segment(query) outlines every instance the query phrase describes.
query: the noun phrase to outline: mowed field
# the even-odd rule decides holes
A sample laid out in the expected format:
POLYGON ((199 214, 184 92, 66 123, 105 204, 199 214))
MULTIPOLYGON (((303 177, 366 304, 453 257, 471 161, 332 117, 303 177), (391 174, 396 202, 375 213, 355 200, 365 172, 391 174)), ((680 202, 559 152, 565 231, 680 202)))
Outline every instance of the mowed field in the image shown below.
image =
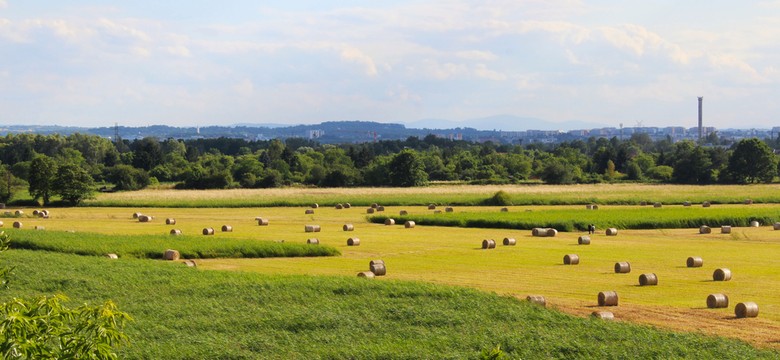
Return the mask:
MULTIPOLYGON (((50 219, 22 218, 24 229, 12 231, 18 238, 38 224, 48 231, 69 231, 124 235, 133 234, 158 234, 175 245, 175 239, 167 234, 172 228, 181 229, 185 235, 199 236, 204 227, 213 227, 217 232, 211 239, 216 242, 227 239, 305 243, 308 238, 318 238, 321 244, 336 248, 343 254, 337 257, 198 260, 197 271, 212 270, 248 271, 269 274, 291 274, 353 276, 368 269, 368 261, 383 258, 388 268, 387 276, 373 281, 389 279, 414 280, 468 287, 525 298, 529 294, 545 295, 549 306, 570 313, 585 316, 597 309, 597 294, 601 291, 617 291, 621 304, 606 310, 614 312, 617 319, 649 324, 677 330, 694 331, 739 338, 760 346, 775 347, 780 343, 780 300, 775 293, 780 286, 780 233, 770 226, 734 228, 731 234, 720 234, 716 227, 712 234, 700 235, 697 229, 621 230, 617 237, 605 237, 603 227, 593 236, 591 245, 576 245, 581 232, 561 232, 555 238, 533 238, 528 230, 457 228, 423 226, 407 229, 403 225, 387 226, 367 222, 366 206, 343 209, 322 206, 307 215, 304 207, 228 208, 80 208, 52 209, 50 219), (759 318, 734 319, 734 305, 746 301, 756 302, 760 308, 759 318), (705 300, 712 292, 729 295, 730 305, 725 309, 707 309, 705 300), (729 268, 734 276, 729 282, 712 282, 712 272, 718 268, 729 268), (644 273, 656 273, 659 286, 638 287, 638 276, 644 273), (613 268, 617 261, 628 261, 632 265, 630 274, 615 274, 613 268), (704 258, 704 267, 687 269, 686 260, 690 255, 704 258), (135 210, 155 217, 150 223, 140 223, 131 217, 135 210), (579 254, 580 265, 566 266, 562 261, 565 254, 579 254), (491 250, 481 250, 482 239, 496 239, 497 247, 491 250), (320 233, 304 233, 306 224, 321 225, 320 233), (517 246, 501 246, 504 237, 516 238, 517 246), (269 219, 269 226, 258 226, 254 219, 259 216, 269 219), (360 238, 360 246, 347 247, 347 238, 360 238), (232 225, 233 233, 219 232, 221 225, 232 225), (355 231, 346 232, 341 229, 344 224, 354 224, 355 231), (164 225, 167 217, 176 218, 177 225, 164 225)), ((384 214, 397 214, 403 209, 412 215, 431 213, 425 206, 385 206, 384 214)), ((574 212, 582 210, 582 206, 514 206, 509 211, 520 213, 530 209, 537 212, 553 209, 569 208, 574 212)), ((498 211, 500 207, 469 207, 468 211, 498 211)), ((719 207, 741 207, 745 205, 713 205, 719 207)), ((4 219, 6 228, 16 219, 4 219)), ((646 206, 648 212, 659 210, 646 206)))

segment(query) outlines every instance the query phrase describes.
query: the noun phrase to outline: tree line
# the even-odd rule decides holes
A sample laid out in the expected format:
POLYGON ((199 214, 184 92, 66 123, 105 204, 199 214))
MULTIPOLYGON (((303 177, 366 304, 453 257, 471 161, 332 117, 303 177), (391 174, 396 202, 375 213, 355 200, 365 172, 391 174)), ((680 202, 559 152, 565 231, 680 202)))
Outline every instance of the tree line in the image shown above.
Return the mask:
POLYGON ((380 186, 408 187, 424 185, 431 181, 456 181, 474 184, 505 184, 538 181, 555 184, 616 182, 625 181, 691 184, 772 182, 778 174, 778 159, 773 150, 780 145, 780 140, 749 138, 727 146, 703 146, 691 141, 674 142, 669 138, 654 142, 647 134, 640 133, 623 140, 616 138, 592 138, 557 144, 540 144, 516 145, 447 140, 430 135, 423 138, 340 145, 322 144, 302 138, 262 141, 225 138, 188 140, 147 138, 114 142, 95 135, 73 134, 69 136, 26 134, 0 136, 0 201, 9 202, 14 188, 25 187, 33 199, 48 204, 54 195, 74 204, 89 196, 92 190, 101 185, 103 190, 137 190, 158 182, 172 182, 179 189, 267 188, 295 185, 327 187, 380 186))

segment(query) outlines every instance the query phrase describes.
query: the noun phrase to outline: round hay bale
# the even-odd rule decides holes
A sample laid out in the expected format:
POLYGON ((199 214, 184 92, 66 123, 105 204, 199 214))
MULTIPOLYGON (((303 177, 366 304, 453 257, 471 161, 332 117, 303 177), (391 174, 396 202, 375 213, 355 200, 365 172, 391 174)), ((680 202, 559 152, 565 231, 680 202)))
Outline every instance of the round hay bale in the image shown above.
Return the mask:
POLYGON ((595 311, 591 313, 591 318, 610 321, 615 319, 614 318, 614 314, 612 312, 604 311, 595 311))
POLYGON ((544 296, 538 295, 527 295, 526 300, 530 303, 535 304, 544 307, 546 307, 546 300, 544 296))
POLYGON ((180 255, 179 251, 171 249, 169 249, 164 252, 163 257, 164 260, 169 260, 174 261, 179 259, 180 255))
POLYGON ((503 241, 503 245, 508 246, 512 246, 516 245, 516 239, 512 238, 504 238, 503 241))
POLYGON ((760 225, 760 223, 758 221, 754 220, 750 222, 750 227, 759 227, 760 225))
POLYGON ((631 268, 630 267, 630 263, 628 262, 616 262, 614 266, 614 272, 617 273, 630 273, 631 268))
POLYGON ((742 303, 738 303, 735 308, 735 314, 737 318, 748 318, 757 317, 759 312, 758 305, 753 302, 746 302, 742 303))
POLYGON ((14 213, 15 216, 19 217, 24 215, 24 211, 20 210, 16 210, 14 213))
POLYGON ((697 267, 702 267, 703 265, 703 259, 700 257, 688 257, 686 262, 686 266, 690 268, 697 267))
POLYGON ((347 224, 343 225, 343 231, 354 231, 354 227, 353 224, 347 224))
POLYGON ((385 225, 395 225, 395 220, 391 218, 387 218, 389 219, 385 219, 384 224, 385 225))
POLYGON ((575 254, 568 254, 564 256, 563 260, 563 264, 566 265, 575 265, 579 264, 579 256, 575 254))
POLYGON ((492 239, 486 239, 482 241, 482 249, 494 249, 496 245, 494 240, 492 239))
POLYGON ((179 236, 177 235, 182 235, 182 233, 180 229, 171 229, 170 231, 170 235, 179 236))
POLYGON ((685 207, 689 207, 691 206, 691 202, 687 201, 685 201, 684 203, 683 201, 683 206, 685 207))
POLYGON ((366 211, 367 214, 373 214, 375 211, 375 209, 373 208, 367 208, 366 211))
POLYGON ((117 259, 119 258, 117 254, 113 253, 109 253, 104 256, 110 259, 117 259))
POLYGON ((305 225, 305 232, 320 232, 321 229, 319 225, 305 225))
POLYGON ((214 235, 215 233, 214 229, 210 227, 209 228, 205 228, 202 230, 202 234, 205 235, 214 235))
POLYGON ((173 218, 166 218, 165 222, 167 226, 168 225, 174 225, 176 224, 176 220, 173 218))
POLYGON ((359 272, 357 275, 358 277, 372 279, 375 277, 374 273, 369 271, 364 271, 366 272, 359 272))
POLYGON ((376 209, 377 212, 381 212, 385 211, 385 207, 383 206, 378 206, 376 209))
POLYGON ((598 210, 599 208, 599 206, 595 204, 592 206, 592 210, 598 210))
POLYGON ((640 206, 646 206, 647 204, 647 202, 645 201, 641 201, 640 204, 640 206))
POLYGON ((347 245, 350 246, 359 246, 360 244, 360 239, 358 238, 349 238, 347 241, 347 245))
POLYGON ((137 219, 138 217, 142 215, 142 213, 138 212, 136 212, 132 214, 133 218, 133 219, 137 219))
POLYGON ((181 263, 189 267, 197 267, 197 265, 195 261, 193 260, 185 260, 181 263))
POLYGON ((3 221, 0 221, 0 226, 1 228, 4 224, 3 221))
POLYGON ((37 210, 33 210, 32 215, 34 216, 38 216, 40 212, 40 211, 36 209, 37 210))
POLYGON ((659 202, 655 202, 653 205, 654 208, 661 208, 662 206, 663 205, 659 202))
POLYGON ((605 291, 603 292, 599 292, 598 297, 598 306, 618 306, 618 294, 614 291, 605 291))
POLYGON ((315 209, 319 207, 320 206, 316 203, 315 203, 310 206, 314 209, 315 209))
POLYGON ((344 205, 343 205, 345 209, 351 208, 351 204, 349 203, 344 203, 344 205))
POLYGON ((379 206, 378 203, 372 203, 370 206, 370 207, 375 209, 379 206))
POLYGON ((17 221, 16 220, 13 224, 13 228, 15 228, 19 229, 23 227, 23 224, 21 222, 17 221))
POLYGON ((316 238, 311 238, 307 239, 307 244, 311 244, 315 245, 319 244, 319 240, 316 238))
POLYGON ((506 207, 504 207, 500 209, 500 212, 509 212, 509 209, 506 207))
POLYGON ((639 285, 642 286, 653 286, 658 284, 658 280, 656 274, 652 273, 648 273, 644 274, 639 275, 639 285))
POLYGON ((586 207, 587 210, 591 210, 593 209, 593 205, 591 204, 587 204, 586 207))
POLYGON ((376 259, 378 260, 372 260, 369 262, 369 266, 371 266, 375 264, 384 264, 384 261, 380 259, 376 259))
POLYGON ((221 231, 224 232, 231 232, 233 231, 233 227, 230 225, 224 225, 221 227, 221 231))
POLYGON ((716 281, 728 281, 731 279, 732 275, 730 270, 726 268, 718 268, 720 269, 716 269, 713 273, 713 280, 716 281))
POLYGON ((40 225, 37 225, 33 227, 35 228, 33 229, 38 230, 45 230, 45 227, 40 225))
POLYGON ((606 231, 606 235, 609 236, 617 236, 618 234, 618 230, 615 228, 607 228, 606 231))
POLYGON ((548 228, 546 231, 546 236, 551 237, 555 237, 557 234, 558 233, 556 229, 552 228, 548 228))
POLYGON ((591 242, 591 240, 589 236, 588 236, 582 235, 584 236, 579 236, 578 240, 578 244, 581 245, 589 245, 591 242))
POLYGON ((141 215, 138 217, 138 221, 141 222, 148 222, 152 220, 154 218, 151 216, 145 215, 141 215))
POLYGON ((719 294, 711 294, 707 297, 706 302, 708 308, 727 308, 729 303, 728 297, 727 295, 718 293, 719 294))
POLYGON ((399 212, 399 216, 404 216, 408 215, 408 211, 404 210, 402 210, 399 212))
POLYGON ((731 232, 731 226, 727 225, 723 225, 722 227, 721 225, 721 233, 724 234, 730 234, 731 232))
POLYGON ((751 199, 745 199, 744 202, 744 204, 749 205, 753 204, 753 200, 751 199))
POLYGON ((546 236, 546 230, 545 232, 543 228, 532 228, 532 236, 536 237, 541 236, 546 236), (543 234, 545 235, 542 235, 543 234))
POLYGON ((429 210, 434 210, 436 209, 436 205, 434 204, 429 204, 428 207, 429 210))
POLYGON ((256 218, 256 219, 258 222, 258 226, 268 226, 269 224, 269 220, 265 218, 256 218))
POLYGON ((375 276, 382 276, 386 275, 386 267, 384 263, 373 263, 375 264, 370 264, 369 269, 375 276))
POLYGON ((709 208, 707 207, 711 207, 711 203, 707 201, 705 201, 702 203, 702 207, 709 208))
POLYGON ((407 228, 414 228, 416 226, 415 222, 410 220, 411 221, 406 221, 404 225, 406 229, 407 228))
POLYGON ((453 207, 446 207, 445 210, 445 212, 450 213, 454 212, 454 211, 453 207))
POLYGON ((780 222, 775 222, 773 225, 773 229, 776 230, 780 230, 780 222))
POLYGON ((336 204, 335 206, 335 210, 336 209, 338 210, 343 209, 343 205, 339 203, 340 204, 336 204))
POLYGON ((310 215, 310 214, 314 214, 314 210, 312 209, 307 209, 306 211, 305 209, 305 214, 310 215))
POLYGON ((702 225, 701 227, 700 225, 699 232, 701 234, 709 234, 711 233, 711 229, 710 227, 706 225, 702 225))
POLYGON ((49 214, 50 215, 48 210, 41 210, 39 213, 39 217, 46 219, 49 218, 49 214))

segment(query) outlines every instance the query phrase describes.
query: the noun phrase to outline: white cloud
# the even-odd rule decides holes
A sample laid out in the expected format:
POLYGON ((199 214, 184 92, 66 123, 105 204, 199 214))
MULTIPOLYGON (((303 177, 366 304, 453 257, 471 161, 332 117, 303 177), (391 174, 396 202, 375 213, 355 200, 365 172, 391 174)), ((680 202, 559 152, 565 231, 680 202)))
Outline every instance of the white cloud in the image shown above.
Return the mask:
POLYGON ((165 47, 166 52, 172 55, 183 57, 191 57, 191 52, 186 46, 179 44, 178 45, 174 45, 165 47))
POLYGON ((492 70, 488 69, 485 64, 477 64, 474 69, 474 73, 477 77, 491 80, 496 81, 501 81, 506 80, 507 76, 505 74, 492 70))
POLYGON ((5 0, 0 0, 0 9, 2 8, 6 8, 7 6, 7 1, 5 0))
POLYGON ((460 58, 471 60, 484 61, 491 61, 497 59, 497 55, 489 51, 471 50, 465 50, 463 51, 458 51, 455 55, 460 58))
POLYGON ((348 46, 343 46, 340 52, 340 55, 342 59, 361 65, 365 74, 372 77, 378 74, 376 66, 372 58, 356 48, 348 46))

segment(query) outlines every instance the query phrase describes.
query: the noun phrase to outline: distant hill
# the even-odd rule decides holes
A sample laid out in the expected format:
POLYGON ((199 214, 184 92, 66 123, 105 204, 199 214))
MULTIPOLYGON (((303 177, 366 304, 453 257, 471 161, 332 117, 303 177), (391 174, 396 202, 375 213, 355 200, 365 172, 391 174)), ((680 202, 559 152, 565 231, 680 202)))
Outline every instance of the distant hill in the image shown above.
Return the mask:
POLYGON ((497 115, 488 117, 472 119, 461 121, 455 121, 443 119, 424 119, 406 123, 407 127, 418 129, 443 129, 472 128, 477 130, 492 131, 490 130, 507 131, 546 130, 564 130, 589 129, 606 127, 609 125, 598 123, 594 123, 581 121, 551 122, 537 118, 527 117, 521 117, 510 115, 497 115))

